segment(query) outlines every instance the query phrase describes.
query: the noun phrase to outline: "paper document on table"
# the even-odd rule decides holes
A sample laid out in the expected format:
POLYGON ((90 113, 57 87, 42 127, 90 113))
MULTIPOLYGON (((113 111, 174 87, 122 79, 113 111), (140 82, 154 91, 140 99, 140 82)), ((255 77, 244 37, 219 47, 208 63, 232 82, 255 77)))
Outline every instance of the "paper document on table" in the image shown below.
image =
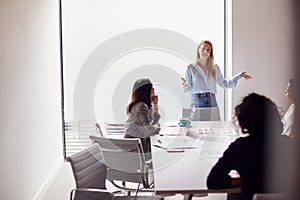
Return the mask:
POLYGON ((199 144, 199 140, 196 140, 190 137, 184 136, 171 137, 163 136, 164 137, 159 137, 156 142, 152 145, 166 149, 184 149, 197 148, 199 144))
POLYGON ((235 132, 233 128, 198 128, 198 134, 222 134, 231 135, 235 135, 235 132))
POLYGON ((179 127, 178 122, 180 121, 176 120, 171 120, 173 121, 168 121, 163 124, 163 127, 179 127))
POLYGON ((185 127, 163 127, 160 132, 159 134, 162 135, 171 136, 186 135, 188 131, 189 130, 185 127))
POLYGON ((233 136, 237 135, 235 130, 232 128, 190 128, 188 131, 190 136, 191 135, 196 136, 209 135, 226 135, 233 136))
POLYGON ((216 157, 218 158, 222 156, 224 152, 228 147, 230 145, 231 141, 230 137, 220 136, 204 136, 200 138, 199 137, 200 144, 198 148, 198 152, 200 156, 200 160, 201 159, 209 157, 216 157))

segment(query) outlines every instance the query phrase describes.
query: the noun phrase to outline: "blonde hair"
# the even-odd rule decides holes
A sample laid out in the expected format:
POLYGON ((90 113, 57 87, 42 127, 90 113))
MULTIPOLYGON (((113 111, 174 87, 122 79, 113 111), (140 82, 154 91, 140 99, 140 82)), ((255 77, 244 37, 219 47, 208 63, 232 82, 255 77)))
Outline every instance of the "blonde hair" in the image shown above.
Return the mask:
POLYGON ((208 73, 209 71, 208 75, 210 76, 211 74, 215 80, 216 78, 216 73, 214 67, 214 60, 213 47, 212 43, 208 40, 202 40, 197 47, 196 58, 196 63, 195 61, 194 67, 195 67, 199 59, 200 59, 199 50, 201 46, 201 45, 205 44, 209 44, 211 47, 211 52, 206 64, 208 68, 208 73))

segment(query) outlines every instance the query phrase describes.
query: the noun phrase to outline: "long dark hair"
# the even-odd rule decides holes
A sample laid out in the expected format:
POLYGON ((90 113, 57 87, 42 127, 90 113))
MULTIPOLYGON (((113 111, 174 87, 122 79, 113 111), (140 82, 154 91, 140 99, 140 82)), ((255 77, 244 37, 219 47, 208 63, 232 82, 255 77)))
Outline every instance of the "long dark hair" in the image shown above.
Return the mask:
POLYGON ((277 107, 275 103, 268 98, 264 96, 255 93, 251 93, 243 99, 241 103, 235 107, 235 116, 236 116, 243 133, 248 133, 253 136, 263 137, 269 134, 274 134, 278 136, 282 134, 283 126, 281 122, 281 118, 277 107))
POLYGON ((151 91, 153 86, 150 80, 148 79, 138 79, 134 84, 132 92, 131 100, 126 109, 127 113, 130 113, 133 106, 138 103, 140 102, 144 102, 150 109, 151 107, 151 91))

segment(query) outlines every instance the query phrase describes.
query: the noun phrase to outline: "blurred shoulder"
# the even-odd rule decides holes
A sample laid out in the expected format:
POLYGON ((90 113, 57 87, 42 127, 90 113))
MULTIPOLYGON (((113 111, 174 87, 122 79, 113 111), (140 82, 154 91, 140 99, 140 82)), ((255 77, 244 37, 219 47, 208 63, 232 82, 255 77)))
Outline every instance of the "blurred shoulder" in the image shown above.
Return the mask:
POLYGON ((259 143, 259 141, 252 137, 247 136, 245 137, 240 137, 238 138, 233 142, 230 144, 235 148, 248 148, 250 144, 251 145, 252 145, 256 143, 259 143))
POLYGON ((220 70, 220 69, 218 65, 216 64, 214 64, 214 66, 215 70, 221 71, 220 70))
POLYGON ((187 69, 192 69, 194 66, 195 65, 191 63, 187 65, 187 69))

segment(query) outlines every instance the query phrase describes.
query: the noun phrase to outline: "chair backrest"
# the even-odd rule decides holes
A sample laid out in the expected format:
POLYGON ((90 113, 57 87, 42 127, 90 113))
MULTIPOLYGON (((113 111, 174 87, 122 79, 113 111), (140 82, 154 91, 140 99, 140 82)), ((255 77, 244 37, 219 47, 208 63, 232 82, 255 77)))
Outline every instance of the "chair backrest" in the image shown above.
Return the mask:
POLYGON ((95 123, 96 130, 102 138, 104 136, 102 131, 101 128, 100 124, 99 123, 95 123))
POLYGON ((125 133, 125 124, 115 123, 104 123, 105 129, 107 135, 124 135, 125 133))
MULTIPOLYGON (((220 115, 219 108, 217 107, 209 107, 205 108, 196 108, 195 113, 193 119, 193 121, 219 121, 220 119, 220 115)), ((192 108, 182 108, 181 118, 189 118, 190 114, 192 110, 192 108)))
POLYGON ((147 173, 145 169, 145 156, 143 151, 141 142, 139 138, 124 138, 120 139, 110 138, 106 138, 94 136, 89 136, 93 143, 98 143, 100 147, 102 155, 104 159, 105 164, 107 167, 107 179, 112 180, 126 181, 135 182, 140 182, 142 177, 147 173))
POLYGON ((86 149, 71 156, 67 157, 67 162, 68 160, 71 164, 72 169, 75 180, 76 186, 77 189, 82 188, 89 188, 104 189, 106 188, 105 183, 107 173, 107 169, 104 163, 103 163, 100 149, 99 145, 96 143, 86 149))

